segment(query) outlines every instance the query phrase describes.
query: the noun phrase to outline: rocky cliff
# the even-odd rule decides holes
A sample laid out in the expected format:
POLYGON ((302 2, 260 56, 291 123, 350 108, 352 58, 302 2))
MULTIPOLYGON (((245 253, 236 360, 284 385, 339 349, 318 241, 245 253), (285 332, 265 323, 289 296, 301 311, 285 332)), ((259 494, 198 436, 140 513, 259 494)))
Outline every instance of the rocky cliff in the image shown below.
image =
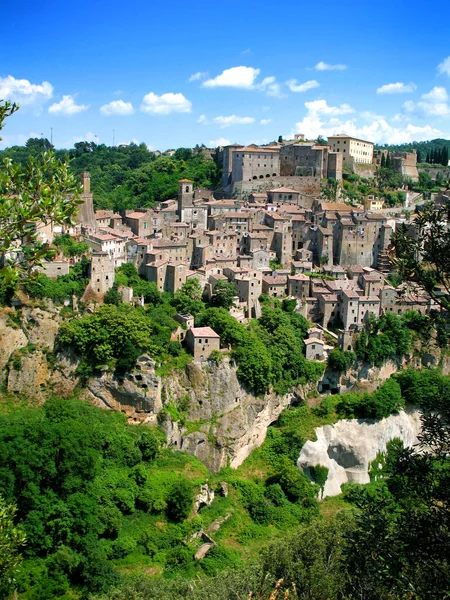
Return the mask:
POLYGON ((26 307, 19 311, 5 309, 0 312, 0 375, 3 386, 7 391, 43 401, 52 394, 70 396, 78 386, 80 395, 101 407, 119 410, 126 414, 131 423, 160 424, 166 432, 169 445, 195 455, 212 470, 216 471, 229 464, 233 467, 239 466, 252 450, 264 441, 268 427, 293 400, 303 398, 307 390, 299 389, 282 397, 272 393, 258 398, 238 382, 235 365, 226 357, 220 365, 210 362, 189 364, 185 370, 175 371, 169 376, 156 376, 154 361, 148 356, 141 356, 132 372, 120 377, 106 370, 97 376, 89 378, 81 388, 77 373, 78 359, 69 350, 57 351, 55 343, 59 325, 63 320, 58 309, 26 307))
MULTIPOLYGON (((26 306, 20 310, 0 309, 0 383, 7 391, 43 401, 51 395, 69 396, 79 389, 80 395, 102 407, 119 410, 126 414, 131 423, 160 424, 167 434, 168 444, 195 455, 214 472, 227 465, 238 467, 252 451, 263 442, 269 425, 276 421, 282 410, 294 401, 304 400, 311 388, 301 388, 283 396, 271 393, 259 398, 241 385, 237 377, 236 367, 227 357, 218 365, 210 361, 202 364, 192 363, 184 369, 163 377, 156 374, 154 361, 148 356, 140 357, 134 370, 121 378, 106 370, 81 385, 77 373, 78 359, 71 351, 56 351, 55 342, 59 326, 63 319, 60 309, 26 306)), ((365 366, 340 378, 327 370, 323 381, 328 389, 347 390, 356 385, 370 391, 402 366, 440 363, 445 373, 449 372, 450 362, 448 357, 437 358, 431 352, 420 357, 410 357, 407 362, 387 363, 380 369, 369 369, 365 366)), ((329 461, 328 446, 314 447, 307 445, 305 451, 318 452, 322 459, 329 461)), ((353 477, 360 476, 367 468, 357 467, 353 477)), ((339 424, 333 435, 346 434, 339 424)), ((326 493, 332 489, 331 476, 326 493)), ((352 471, 348 471, 345 481, 350 479, 352 471)), ((326 440, 329 433, 319 434, 326 440)), ((363 448, 360 455, 369 456, 363 448)), ((334 466, 340 473, 338 460, 334 466)), ((368 459, 356 464, 366 465, 368 459)), ((375 444, 375 455, 379 447, 375 444)), ((361 452, 355 449, 355 456, 361 452)), ((343 470, 350 468, 343 464, 343 470)))
POLYGON ((348 482, 352 482, 364 484, 370 482, 369 471, 370 463, 374 460, 379 452, 385 452, 388 442, 396 438, 402 440, 405 447, 412 447, 417 441, 417 437, 420 431, 420 413, 417 409, 409 408, 380 421, 351 419, 347 420, 342 420, 335 424, 322 427, 316 429, 317 441, 307 441, 302 448, 297 465, 309 475, 309 468, 316 465, 321 465, 328 468, 328 477, 323 492, 323 497, 341 494, 341 484, 348 482))
POLYGON ((183 370, 174 372, 171 376, 159 377, 155 374, 154 363, 150 357, 144 356, 139 359, 135 369, 125 377, 121 378, 106 372, 99 377, 89 379, 83 393, 98 405, 120 410, 126 414, 131 422, 152 424, 158 422, 166 433, 169 445, 197 456, 212 472, 228 465, 238 467, 251 452, 264 441, 268 426, 276 420, 283 409, 304 392, 300 390, 284 396, 269 394, 258 398, 239 384, 235 366, 226 358, 220 365, 210 362, 201 364, 192 362, 183 370))

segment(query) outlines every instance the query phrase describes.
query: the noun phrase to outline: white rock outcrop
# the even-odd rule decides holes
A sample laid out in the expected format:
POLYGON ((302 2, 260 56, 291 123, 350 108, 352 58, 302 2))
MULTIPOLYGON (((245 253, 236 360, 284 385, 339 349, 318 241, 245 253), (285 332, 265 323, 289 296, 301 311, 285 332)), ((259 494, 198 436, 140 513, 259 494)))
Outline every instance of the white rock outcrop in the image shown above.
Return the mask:
POLYGON ((327 425, 316 429, 317 441, 307 441, 302 448, 298 461, 298 467, 302 469, 309 475, 309 467, 316 465, 321 465, 328 468, 328 477, 324 488, 322 497, 337 495, 341 493, 341 485, 347 482, 353 482, 363 484, 370 482, 368 471, 370 464, 376 457, 378 452, 385 452, 387 443, 395 438, 401 439, 406 447, 410 447, 417 443, 417 437, 421 429, 420 412, 412 407, 378 421, 353 419, 340 421, 333 425, 327 425))

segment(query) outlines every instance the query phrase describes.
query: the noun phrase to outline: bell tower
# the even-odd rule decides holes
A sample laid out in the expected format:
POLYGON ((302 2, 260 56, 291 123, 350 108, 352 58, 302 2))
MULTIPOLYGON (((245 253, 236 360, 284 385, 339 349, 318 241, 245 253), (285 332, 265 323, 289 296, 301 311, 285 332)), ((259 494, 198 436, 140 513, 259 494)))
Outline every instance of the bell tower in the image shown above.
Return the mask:
POLYGON ((178 214, 181 220, 182 214, 182 210, 193 206, 193 199, 194 195, 193 190, 193 181, 188 179, 183 179, 178 182, 179 183, 178 194, 178 214))

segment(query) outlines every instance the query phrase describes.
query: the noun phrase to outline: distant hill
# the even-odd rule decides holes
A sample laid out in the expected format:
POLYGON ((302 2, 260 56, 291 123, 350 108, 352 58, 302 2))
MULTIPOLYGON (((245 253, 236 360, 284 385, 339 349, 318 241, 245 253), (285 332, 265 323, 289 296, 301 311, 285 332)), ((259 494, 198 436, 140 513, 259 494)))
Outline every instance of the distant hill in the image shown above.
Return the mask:
POLYGON ((416 150, 418 154, 418 162, 427 162, 427 155, 429 158, 432 153, 441 152, 445 147, 450 154, 450 140, 440 138, 428 141, 415 142, 400 144, 394 144, 376 145, 375 149, 386 149, 392 152, 400 151, 401 152, 409 152, 416 150))

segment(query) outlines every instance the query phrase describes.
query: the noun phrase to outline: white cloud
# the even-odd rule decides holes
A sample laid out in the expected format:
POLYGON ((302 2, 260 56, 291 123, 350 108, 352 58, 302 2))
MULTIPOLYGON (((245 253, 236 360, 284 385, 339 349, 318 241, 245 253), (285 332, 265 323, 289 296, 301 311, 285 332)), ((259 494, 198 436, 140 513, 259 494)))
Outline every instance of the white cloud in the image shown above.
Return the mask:
MULTIPOLYGON (((131 144, 139 145, 141 142, 136 138, 132 138, 131 140, 127 140, 119 141, 117 145, 127 145, 127 146, 131 144)), ((148 146, 147 147, 148 150, 152 150, 152 148, 148 146)))
POLYGON ((260 74, 260 70, 252 67, 240 66, 227 69, 214 78, 206 80, 202 84, 203 87, 229 87, 241 89, 251 89, 258 90, 269 96, 276 97, 282 97, 281 88, 280 84, 276 82, 276 78, 272 76, 265 77, 262 81, 257 82, 258 75, 260 74))
POLYGON ((438 65, 438 70, 439 74, 444 74, 444 73, 450 76, 450 56, 443 60, 444 61, 438 65))
POLYGON ((202 124, 208 124, 209 121, 208 120, 206 116, 207 115, 201 114, 197 120, 197 123, 202 124))
POLYGON ((281 92, 281 88, 280 84, 276 82, 276 78, 274 76, 270 76, 265 78, 259 83, 255 85, 255 88, 267 94, 266 95, 279 98, 284 96, 281 92))
MULTIPOLYGON (((301 121, 296 123, 291 135, 297 132, 304 133, 307 139, 315 139, 319 134, 325 137, 343 132, 347 134, 378 143, 392 143, 392 144, 430 139, 442 135, 441 131, 429 125, 417 126, 409 123, 402 127, 396 127, 388 123, 384 116, 373 115, 373 120, 361 126, 357 124, 357 117, 344 121, 335 115, 354 111, 347 104, 340 107, 331 107, 327 105, 326 101, 306 102, 307 113, 301 121), (351 111, 340 112, 345 105, 351 111)), ((368 119, 370 113, 363 113, 364 118, 368 119)))
POLYGON ((260 122, 261 125, 266 125, 272 122, 272 119, 261 119, 260 122))
POLYGON ((159 96, 151 92, 144 96, 141 106, 141 111, 151 114, 167 115, 174 112, 181 113, 187 113, 191 112, 192 104, 182 93, 166 93, 159 96))
POLYGON ((231 141, 228 139, 221 137, 213 140, 211 140, 209 141, 209 145, 210 147, 227 146, 231 144, 231 141))
POLYGON ((413 92, 418 88, 414 83, 405 84, 402 82, 397 82, 395 83, 385 84, 378 88, 376 91, 377 94, 387 94, 406 93, 413 92))
POLYGON ((319 87, 320 83, 315 80, 310 80, 305 82, 301 84, 297 84, 297 79, 291 79, 286 82, 287 86, 289 87, 290 91, 298 93, 305 92, 311 89, 319 87))
POLYGON ((224 128, 235 125, 250 124, 254 123, 255 118, 251 117, 240 117, 233 114, 229 116, 219 116, 214 118, 213 121, 218 124, 220 128, 224 128))
POLYGON ((190 82, 195 81, 206 78, 208 76, 208 72, 196 72, 189 77, 188 81, 190 82))
POLYGON ((27 135, 23 134, 19 134, 7 135, 0 137, 0 149, 2 149, 13 146, 24 146, 28 139, 33 138, 40 138, 42 134, 30 131, 27 135))
POLYGON ((321 61, 317 63, 313 69, 318 71, 335 70, 345 70, 348 68, 347 65, 341 64, 328 64, 322 61, 321 61))
POLYGON ((422 98, 427 101, 436 102, 446 102, 448 99, 448 95, 446 89, 443 87, 436 86, 428 93, 422 95, 422 98))
POLYGON ((203 87, 231 87, 249 89, 253 88, 256 79, 260 72, 260 69, 256 69, 252 67, 240 66, 226 69, 219 75, 212 79, 207 80, 202 83, 203 87))
POLYGON ((83 136, 77 136, 73 138, 74 143, 75 142, 93 142, 97 144, 100 143, 100 139, 97 135, 90 131, 89 131, 83 136))
POLYGON ((305 106, 309 112, 313 114, 334 115, 341 115, 355 112, 354 109, 348 104, 342 104, 338 106, 329 106, 326 100, 322 99, 309 102, 305 102, 305 106))
POLYGON ((132 103, 121 100, 117 100, 101 106, 100 110, 101 114, 105 116, 120 115, 129 115, 133 113, 133 108, 132 103))
POLYGON ((408 101, 403 104, 403 111, 406 113, 411 114, 415 113, 422 117, 426 116, 443 117, 450 117, 450 106, 448 103, 448 95, 446 89, 442 87, 435 86, 430 92, 422 95, 422 100, 416 103, 412 101, 408 101))
POLYGON ((51 98, 53 94, 53 87, 49 82, 44 81, 40 84, 32 84, 29 80, 23 79, 17 79, 10 75, 6 77, 0 77, 0 99, 15 101, 24 104, 31 104, 38 100, 43 100, 45 101, 51 98))
POLYGON ((64 95, 61 101, 53 104, 49 107, 48 112, 51 114, 59 115, 70 116, 77 114, 88 109, 90 105, 77 105, 75 102, 74 96, 68 95, 64 95))

